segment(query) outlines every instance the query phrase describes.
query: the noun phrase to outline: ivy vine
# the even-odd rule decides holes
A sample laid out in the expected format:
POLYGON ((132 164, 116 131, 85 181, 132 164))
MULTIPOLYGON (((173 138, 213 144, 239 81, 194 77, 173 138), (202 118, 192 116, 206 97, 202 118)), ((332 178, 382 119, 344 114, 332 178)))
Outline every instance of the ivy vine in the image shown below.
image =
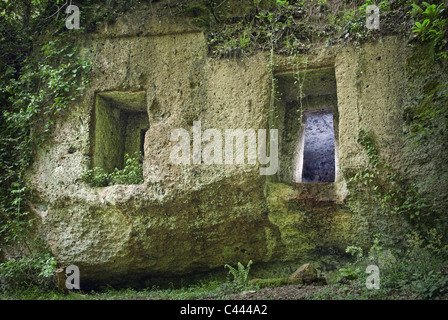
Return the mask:
POLYGON ((0 244, 13 244, 22 251, 22 256, 0 264, 0 275, 14 282, 39 284, 38 277, 48 277, 56 266, 56 262, 46 246, 41 243, 41 239, 32 237, 31 232, 34 228, 35 219, 28 210, 27 205, 31 192, 26 181, 25 172, 30 165, 36 149, 42 145, 51 132, 58 116, 81 95, 88 84, 88 79, 93 65, 91 61, 80 56, 78 48, 62 28, 64 16, 59 19, 44 20, 48 15, 50 4, 46 1, 32 1, 22 8, 12 3, 0 4, 2 64, 0 62, 0 103, 2 107, 0 116, 0 244), (23 267, 34 275, 25 278, 20 276, 23 267))
POLYGON ((368 161, 368 165, 360 168, 354 176, 350 177, 349 182, 357 182, 367 187, 383 208, 396 215, 400 215, 415 225, 417 228, 424 227, 425 222, 436 211, 429 199, 421 195, 416 184, 409 183, 395 171, 391 169, 390 165, 381 161, 380 160, 375 142, 372 133, 365 129, 360 129, 356 140, 363 148, 366 153, 368 161))

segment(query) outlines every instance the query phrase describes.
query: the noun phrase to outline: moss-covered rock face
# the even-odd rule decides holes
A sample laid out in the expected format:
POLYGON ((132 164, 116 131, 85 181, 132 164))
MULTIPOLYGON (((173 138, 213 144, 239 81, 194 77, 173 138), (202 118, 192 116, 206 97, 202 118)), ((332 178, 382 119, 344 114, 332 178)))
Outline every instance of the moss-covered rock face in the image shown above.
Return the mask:
MULTIPOLYGON (((201 130, 216 129, 224 135, 224 129, 267 129, 270 111, 278 114, 279 150, 295 154, 295 147, 281 131, 290 118, 280 108, 270 110, 271 79, 267 67, 269 58, 263 51, 242 59, 210 59, 205 35, 185 21, 147 15, 136 11, 80 41, 82 54, 91 57, 97 66, 86 94, 61 118, 47 144, 38 150, 28 176, 34 197, 29 209, 41 220, 39 230, 59 262, 64 265, 75 264, 81 269, 81 287, 105 284, 134 284, 145 278, 178 276, 221 268, 226 264, 254 262, 253 274, 260 277, 287 277, 303 263, 313 263, 319 271, 339 268, 347 246, 355 244, 367 249, 374 233, 381 232, 389 236, 392 243, 397 242, 404 223, 398 218, 388 216, 364 191, 344 180, 344 176, 357 171, 368 160, 354 138, 360 128, 366 127, 376 134, 380 154, 394 169, 403 167, 403 111, 407 81, 405 76, 406 44, 397 38, 389 37, 358 49, 348 46, 319 49, 298 58, 307 59, 307 69, 323 71, 308 73, 327 86, 315 87, 307 90, 320 96, 309 103, 310 108, 320 104, 327 95, 334 105, 337 166, 336 182, 299 184, 283 178, 281 169, 276 176, 261 176, 259 163, 238 165, 175 164, 170 159, 171 150, 178 141, 170 141, 172 131, 183 127, 193 140, 193 123, 200 120, 201 130), (144 135, 135 135, 128 144, 135 149, 135 139, 144 139, 144 182, 140 185, 116 185, 94 189, 80 179, 92 165, 118 166, 117 146, 128 142, 121 132, 148 128, 144 135), (129 129, 119 121, 120 110, 130 113, 137 111, 139 115, 129 129), (332 77, 321 79, 329 69, 332 77)), ((276 74, 293 74, 295 70, 284 56, 275 56, 276 74)), ((281 155, 282 162, 293 161, 294 156, 281 155)), ((193 158, 193 141, 188 144, 193 158)), ((296 164, 280 163, 281 168, 296 164)), ((294 86, 285 92, 293 94, 294 86)))
POLYGON ((432 50, 429 44, 417 48, 409 57, 406 62, 406 76, 409 84, 403 114, 404 126, 403 130, 407 137, 403 152, 404 163, 403 168, 404 173, 409 177, 409 181, 416 184, 423 195, 432 201, 436 206, 437 217, 430 217, 438 222, 447 224, 446 208, 448 204, 448 168, 446 164, 448 153, 446 131, 448 124, 448 75, 446 70, 435 64, 431 56, 432 50))
POLYGON ((280 230, 282 246, 285 250, 277 258, 285 261, 307 256, 309 257, 318 248, 330 248, 336 253, 343 253, 347 244, 356 240, 356 234, 353 230, 352 214, 345 205, 336 203, 333 184, 298 184, 294 186, 286 184, 275 183, 268 185, 268 192, 269 220, 280 230))

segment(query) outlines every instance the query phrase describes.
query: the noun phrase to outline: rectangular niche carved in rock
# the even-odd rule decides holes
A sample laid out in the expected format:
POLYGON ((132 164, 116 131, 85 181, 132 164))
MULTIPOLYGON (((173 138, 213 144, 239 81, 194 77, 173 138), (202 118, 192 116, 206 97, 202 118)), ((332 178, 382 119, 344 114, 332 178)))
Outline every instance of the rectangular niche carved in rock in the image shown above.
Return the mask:
POLYGON ((100 167, 109 173, 113 172, 115 168, 122 169, 124 165, 124 155, 127 154, 131 155, 139 151, 143 153, 144 140, 145 134, 149 127, 149 121, 146 103, 146 92, 142 91, 134 92, 110 91, 96 94, 93 121, 92 140, 92 167, 100 167))
POLYGON ((283 182, 296 183, 309 183, 332 182, 336 181, 337 171, 338 122, 336 81, 334 68, 329 67, 300 71, 298 82, 297 75, 290 73, 284 73, 276 75, 278 82, 280 95, 278 108, 280 123, 281 139, 280 143, 279 172, 278 179, 283 182), (303 93, 300 100, 299 96, 299 92, 303 93), (300 82, 300 78, 305 80, 300 82))

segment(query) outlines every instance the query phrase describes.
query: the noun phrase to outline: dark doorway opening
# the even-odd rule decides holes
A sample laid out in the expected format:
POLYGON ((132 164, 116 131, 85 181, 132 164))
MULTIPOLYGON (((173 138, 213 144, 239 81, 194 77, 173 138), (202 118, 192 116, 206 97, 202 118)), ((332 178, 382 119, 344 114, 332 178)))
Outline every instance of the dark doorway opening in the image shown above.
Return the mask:
POLYGON ((302 177, 302 182, 335 182, 335 141, 334 136, 333 113, 331 109, 318 109, 316 110, 304 110, 303 115, 305 125, 304 132, 303 160, 302 177))

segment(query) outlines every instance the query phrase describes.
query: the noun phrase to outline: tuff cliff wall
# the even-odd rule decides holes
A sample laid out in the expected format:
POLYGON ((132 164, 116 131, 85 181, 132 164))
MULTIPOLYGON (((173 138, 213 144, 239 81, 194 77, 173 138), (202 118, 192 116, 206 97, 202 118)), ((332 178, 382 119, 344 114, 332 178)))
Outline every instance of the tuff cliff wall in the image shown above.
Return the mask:
MULTIPOLYGON (((297 109, 286 106, 300 102, 294 99, 296 87, 287 85, 278 87, 283 97, 277 105, 271 106, 271 80, 268 68, 269 54, 261 52, 248 57, 223 59, 209 57, 205 34, 182 21, 167 17, 149 17, 143 12, 135 12, 83 39, 78 39, 83 56, 92 58, 97 67, 85 95, 62 115, 46 144, 38 151, 28 176, 34 196, 29 209, 40 221, 39 232, 62 265, 74 264, 80 268, 82 285, 119 284, 137 283, 153 277, 178 276, 221 268, 226 263, 254 261, 254 272, 269 276, 288 274, 302 263, 313 261, 323 271, 338 267, 348 245, 368 247, 374 234, 381 232, 390 239, 390 244, 399 243, 404 219, 389 215, 362 190, 345 180, 344 172, 355 171, 367 162, 365 154, 355 139, 360 129, 365 127, 375 134, 381 158, 398 170, 403 170, 413 156, 404 139, 403 113, 410 100, 407 63, 410 53, 405 41, 397 37, 388 37, 356 48, 350 45, 317 48, 299 57, 308 61, 305 73, 309 74, 304 90, 311 97, 318 96, 331 104, 334 116, 337 171, 334 183, 296 183, 289 178, 297 153, 298 133, 286 134, 286 130, 302 130, 293 120, 297 109), (96 148, 101 144, 101 135, 95 137, 95 132, 113 130, 105 125, 98 129, 98 99, 107 96, 118 105, 126 105, 136 93, 144 95, 134 103, 144 106, 140 116, 148 116, 149 128, 144 135, 144 183, 140 185, 118 185, 94 188, 82 181, 81 177, 92 165, 96 148), (176 142, 170 141, 171 132, 179 128, 187 129, 193 139, 193 123, 201 123, 201 130, 216 129, 224 135, 225 129, 279 129, 279 172, 272 176, 260 175, 260 164, 227 165, 223 164, 173 164, 169 156, 176 142), (271 112, 276 115, 276 122, 272 123, 271 112)), ((274 76, 293 79, 294 71, 285 56, 275 56, 274 76)), ((418 172, 416 165, 409 165, 415 176, 433 174, 431 165, 418 172)), ((105 148, 103 153, 112 152, 113 146, 105 148)))

